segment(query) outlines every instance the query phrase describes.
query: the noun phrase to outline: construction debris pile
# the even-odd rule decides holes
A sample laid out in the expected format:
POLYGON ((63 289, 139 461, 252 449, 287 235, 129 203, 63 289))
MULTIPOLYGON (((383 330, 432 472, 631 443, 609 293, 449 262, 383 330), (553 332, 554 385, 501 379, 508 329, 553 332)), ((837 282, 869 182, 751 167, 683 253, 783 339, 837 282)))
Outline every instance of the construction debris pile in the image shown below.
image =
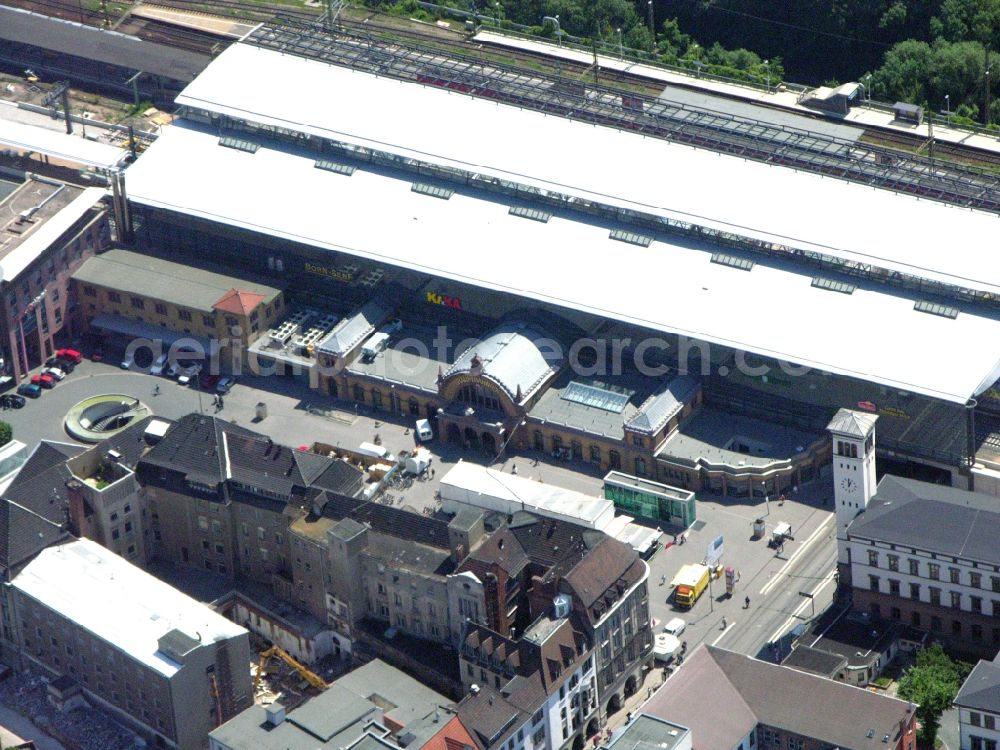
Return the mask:
POLYGON ((78 708, 65 712, 58 711, 46 698, 48 681, 36 672, 26 671, 12 676, 0 683, 0 703, 28 718, 42 731, 49 733, 66 745, 75 747, 79 750, 133 750, 136 746, 136 735, 117 722, 109 713, 97 706, 78 708))

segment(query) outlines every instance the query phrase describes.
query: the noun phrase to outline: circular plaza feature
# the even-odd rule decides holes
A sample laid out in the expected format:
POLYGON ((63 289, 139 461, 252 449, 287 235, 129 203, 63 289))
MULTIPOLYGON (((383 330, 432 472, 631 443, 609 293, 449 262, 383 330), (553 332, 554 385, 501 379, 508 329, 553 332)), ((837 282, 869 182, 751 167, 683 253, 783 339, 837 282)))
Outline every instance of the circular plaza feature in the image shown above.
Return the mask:
POLYGON ((86 399, 75 404, 66 415, 64 425, 66 432, 72 437, 82 442, 96 443, 118 433, 137 421, 151 415, 151 410, 137 398, 121 394, 104 394, 86 399))

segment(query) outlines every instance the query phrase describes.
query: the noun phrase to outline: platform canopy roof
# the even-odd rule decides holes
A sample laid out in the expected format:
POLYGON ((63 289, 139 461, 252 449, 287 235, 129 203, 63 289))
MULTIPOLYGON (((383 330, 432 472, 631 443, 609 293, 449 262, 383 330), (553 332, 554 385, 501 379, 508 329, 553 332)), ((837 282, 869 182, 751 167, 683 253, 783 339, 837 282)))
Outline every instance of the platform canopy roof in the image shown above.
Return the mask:
POLYGON ((209 56, 145 40, 138 37, 0 4, 0 38, 36 47, 58 53, 185 82, 193 79, 209 63, 209 56))
POLYGON ((227 47, 177 98, 179 104, 265 125, 370 147, 620 207, 649 212, 769 242, 779 243, 962 287, 1000 293, 1000 263, 984 262, 985 241, 1000 231, 1000 216, 714 152, 441 89, 379 76, 246 44, 227 47), (262 90, 260 81, 281 81, 262 90))
POLYGON ((877 285, 860 284, 851 295, 814 286, 812 271, 786 263, 758 262, 749 272, 711 260, 719 247, 660 234, 646 247, 610 239, 609 226, 571 214, 557 215, 545 223, 511 215, 504 197, 456 192, 448 201, 415 192, 410 174, 360 168, 348 176, 316 168, 314 152, 260 147, 254 154, 221 145, 216 134, 189 124, 174 124, 126 171, 127 189, 133 201, 379 262, 591 313, 959 403, 992 384, 1000 374, 1000 317, 981 310, 964 310, 954 318, 918 311, 913 296, 877 285))
POLYGON ((118 147, 51 129, 0 118, 0 147, 10 147, 18 150, 44 154, 52 158, 99 169, 113 169, 119 166, 129 152, 118 147))

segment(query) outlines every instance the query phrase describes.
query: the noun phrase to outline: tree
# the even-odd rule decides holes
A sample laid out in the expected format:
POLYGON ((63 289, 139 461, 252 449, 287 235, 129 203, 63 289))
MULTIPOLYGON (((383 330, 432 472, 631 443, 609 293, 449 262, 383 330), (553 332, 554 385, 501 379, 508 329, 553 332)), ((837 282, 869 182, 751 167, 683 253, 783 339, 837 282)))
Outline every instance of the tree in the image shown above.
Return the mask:
POLYGON ((915 665, 909 668, 900 679, 898 695, 917 704, 916 715, 921 725, 918 735, 919 742, 927 747, 933 747, 942 714, 952 703, 970 669, 968 664, 951 660, 940 646, 937 644, 918 652, 915 665))
POLYGON ((8 423, 4 421, 0 421, 0 446, 5 445, 11 441, 13 434, 12 426, 8 423))

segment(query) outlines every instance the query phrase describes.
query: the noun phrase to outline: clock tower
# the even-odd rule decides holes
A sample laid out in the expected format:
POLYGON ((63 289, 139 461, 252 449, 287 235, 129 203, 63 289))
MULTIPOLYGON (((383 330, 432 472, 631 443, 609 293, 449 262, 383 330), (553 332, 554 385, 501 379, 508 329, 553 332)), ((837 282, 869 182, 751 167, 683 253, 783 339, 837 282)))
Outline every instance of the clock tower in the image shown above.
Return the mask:
POLYGON ((831 435, 836 526, 838 543, 838 562, 848 563, 845 540, 847 527, 856 516, 865 510, 876 489, 874 430, 877 415, 843 408, 836 413, 827 428, 831 435))

